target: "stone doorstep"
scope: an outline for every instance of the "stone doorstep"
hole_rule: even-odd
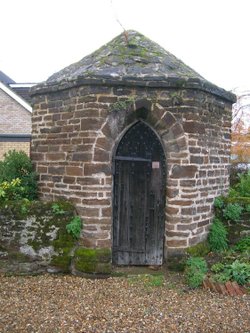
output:
[[[236,296],[242,296],[246,294],[247,294],[247,290],[245,287],[238,285],[238,283],[234,281],[233,282],[229,281],[224,284],[218,283],[211,280],[213,279],[207,278],[203,281],[203,287],[208,290],[219,293],[223,295]]]

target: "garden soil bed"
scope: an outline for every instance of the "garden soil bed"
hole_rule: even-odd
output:
[[[165,276],[166,280],[163,285],[159,287],[148,285],[139,278],[121,277],[102,279],[88,279],[67,275],[13,276],[0,276],[0,333],[120,333],[141,332],[147,333],[180,332],[186,333],[225,332],[229,333],[250,332],[250,294],[239,297],[225,296],[201,289],[195,290],[188,290],[183,283],[180,274],[167,272]]]

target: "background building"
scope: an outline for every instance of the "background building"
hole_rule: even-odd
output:
[[[30,87],[34,84],[30,83],[18,84],[1,71],[0,72],[0,160],[3,160],[4,154],[11,150],[23,151],[30,155],[31,127],[31,118],[32,108],[30,104],[30,98],[29,93]]]

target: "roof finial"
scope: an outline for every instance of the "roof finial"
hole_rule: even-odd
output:
[[[126,41],[127,46],[129,44],[128,37],[128,33],[125,29],[124,32],[124,34]]]
[[[123,31],[126,41],[127,45],[128,43],[128,33],[127,31],[122,24],[118,18],[118,16],[114,8],[113,4],[113,0],[110,0],[111,6],[113,11],[114,17],[117,22],[122,28],[124,31],[124,33]]]

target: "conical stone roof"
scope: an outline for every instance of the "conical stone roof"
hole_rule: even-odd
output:
[[[136,31],[131,30],[121,34],[105,45],[96,51],[77,62],[65,68],[49,77],[47,81],[37,86],[32,89],[32,95],[39,91],[53,91],[79,85],[90,84],[105,84],[156,87],[172,87],[193,88],[205,90],[230,100],[234,100],[234,95],[208,82],[200,75],[173,55],[151,40]]]

